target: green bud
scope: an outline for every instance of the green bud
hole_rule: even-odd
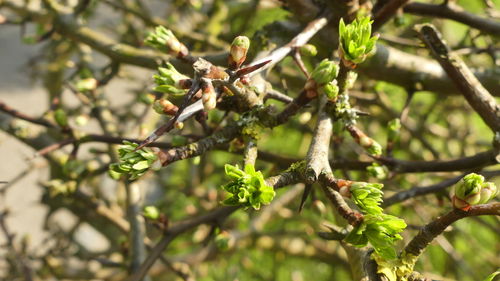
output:
[[[480,199],[478,203],[476,204],[484,204],[493,199],[497,196],[498,192],[498,189],[494,182],[487,182],[483,184],[482,187],[480,194]]]
[[[391,141],[395,141],[399,136],[400,131],[401,127],[401,123],[399,118],[395,118],[388,122],[388,139]]]
[[[154,75],[153,77],[155,80],[156,84],[161,85],[165,85],[165,84],[174,86],[178,88],[181,88],[180,81],[185,80],[190,78],[178,72],[172,64],[168,63],[167,63],[165,67],[159,67],[158,70],[159,71],[159,75]]]
[[[215,238],[215,244],[218,249],[222,251],[225,251],[229,249],[233,241],[232,242],[231,237],[229,233],[225,231],[221,231]]]
[[[75,86],[78,91],[81,92],[89,91],[94,90],[97,88],[98,81],[96,79],[92,78],[87,78],[78,81]]]
[[[160,217],[160,213],[158,209],[154,206],[145,206],[143,212],[143,216],[148,219],[152,220],[156,220]]]
[[[233,41],[231,45],[229,58],[228,59],[229,68],[234,69],[236,69],[240,67],[246,59],[246,56],[250,45],[250,41],[248,37],[244,36],[237,36]]]
[[[338,65],[334,62],[327,59],[324,59],[324,60],[320,62],[312,72],[311,74],[311,78],[315,81],[317,85],[321,86],[333,81],[337,76],[339,71]]]
[[[139,101],[143,103],[144,104],[149,105],[153,104],[155,100],[155,96],[153,94],[147,93],[141,93],[139,96]]]
[[[374,140],[370,146],[366,148],[366,150],[370,155],[375,156],[381,156],[382,154],[382,146],[377,142],[375,141]]]
[[[302,56],[313,57],[317,55],[317,49],[314,45],[310,44],[305,44],[299,48],[299,51]]]
[[[66,113],[65,112],[62,108],[58,108],[54,113],[54,118],[59,126],[63,127],[67,127],[68,126],[68,122]]]
[[[369,175],[376,178],[380,180],[383,180],[387,178],[388,174],[388,168],[375,162],[366,168],[366,169]]]
[[[329,100],[333,102],[337,100],[339,89],[337,85],[335,79],[334,82],[330,82],[324,85],[320,90],[325,93]]]
[[[173,33],[169,30],[162,26],[156,27],[155,32],[151,32],[145,40],[145,44],[155,48],[161,51],[177,56],[184,56],[188,54],[187,48],[181,43],[178,40]]]
[[[471,173],[467,175],[457,184],[455,191],[455,196],[456,196],[460,199],[465,200],[470,197],[473,197],[477,195],[479,196],[482,186],[484,182],[484,177],[480,175],[473,173]],[[471,201],[475,202],[475,199]],[[478,198],[477,198],[478,201],[480,199]]]

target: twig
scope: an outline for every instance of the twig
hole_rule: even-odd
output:
[[[9,230],[6,224],[5,219],[8,212],[4,210],[0,214],[0,228],[2,231],[6,240],[7,245],[10,250],[9,252],[14,255],[18,267],[19,273],[23,275],[25,281],[33,281],[33,272],[29,265],[27,260],[15,249],[14,242],[14,236]]]
[[[493,150],[478,153],[472,156],[454,159],[453,160],[435,161],[411,161],[392,158],[381,157],[377,160],[386,165],[392,170],[399,173],[426,172],[445,172],[478,169],[485,166],[497,164],[500,159],[500,155]]]
[[[266,65],[258,70],[252,73],[251,76],[255,75],[274,66],[277,63],[287,56],[294,48],[302,46],[308,42],[312,37],[328,23],[328,16],[322,16],[310,22],[298,35],[293,38],[290,42],[283,46],[274,50],[268,55],[262,58],[255,61],[250,65],[256,65],[263,62],[270,60],[272,61]]]
[[[321,186],[324,192],[327,197],[337,210],[337,211],[343,218],[347,220],[350,225],[355,226],[363,221],[363,215],[360,213],[351,209],[347,204],[340,193],[336,190],[338,190],[337,182],[331,173],[324,173],[320,175],[320,180]]]
[[[425,16],[429,16],[454,20],[488,33],[493,35],[500,36],[500,22],[497,20],[492,20],[469,13],[459,6],[449,1],[446,5],[438,5],[419,2],[413,2],[406,5],[403,10],[407,13],[415,14]]]
[[[40,118],[35,118],[14,109],[2,102],[0,102],[0,111],[2,111],[16,118],[18,118],[29,122],[35,124],[41,125],[50,128],[54,128],[58,127],[54,124],[44,119]]]
[[[397,11],[409,2],[409,0],[391,0],[382,7],[373,17],[374,21],[372,28],[373,31],[377,31],[380,28],[391,18],[395,15]]]
[[[459,209],[455,209],[424,226],[419,232],[409,243],[404,249],[404,253],[413,255],[418,257],[423,251],[432,241],[437,236],[443,232],[446,228],[454,222],[465,217],[487,215],[493,215],[500,216],[500,203],[498,202],[488,204],[472,206],[469,211],[463,211]]]
[[[486,124],[495,132],[500,132],[500,107],[490,93],[485,89],[459,56],[451,52],[439,33],[434,26],[427,24],[416,26],[420,37],[427,46],[457,87],[462,93],[468,102],[481,117]]]
[[[436,184],[431,185],[423,187],[414,187],[410,189],[399,192],[384,200],[382,204],[383,207],[387,207],[392,205],[406,200],[410,198],[414,198],[418,196],[422,196],[427,194],[439,192],[456,183],[468,173],[466,173],[459,176],[445,180]],[[493,171],[487,171],[480,172],[478,173],[486,177],[494,177],[500,175],[500,170]]]

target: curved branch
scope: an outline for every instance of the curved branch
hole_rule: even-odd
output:
[[[451,224],[458,220],[466,217],[486,215],[491,215],[500,216],[500,203],[498,202],[488,204],[472,206],[469,211],[463,211],[459,209],[455,209],[424,226],[419,232],[404,249],[404,254],[410,254],[418,257],[423,251],[432,241],[436,237],[444,231]]]
[[[410,189],[399,192],[384,200],[382,204],[383,207],[387,207],[414,197],[421,196],[432,193],[437,193],[458,182],[462,178],[467,174],[462,174],[462,175],[452,178],[443,181],[436,184],[431,185],[423,187],[414,187]],[[500,170],[493,171],[487,171],[480,172],[478,173],[488,178],[493,177],[500,175]]]
[[[500,36],[500,22],[469,13],[459,6],[450,1],[445,5],[439,5],[417,2],[413,2],[406,5],[403,10],[404,12],[423,16],[429,16],[454,20],[480,30],[496,36]]]

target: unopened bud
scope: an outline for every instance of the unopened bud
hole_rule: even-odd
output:
[[[178,107],[177,106],[173,104],[167,99],[161,98],[163,99],[156,100],[153,104],[153,109],[159,114],[176,115],[174,114],[178,111]]]
[[[324,60],[320,62],[311,74],[311,79],[312,79],[320,86],[328,83],[333,81],[337,76],[339,71],[338,65],[334,62],[327,59],[324,59]]]
[[[67,116],[65,112],[62,108],[58,108],[60,109],[55,110],[54,114],[54,118],[59,126],[63,127],[67,127],[68,125],[68,123]]]
[[[484,204],[493,199],[497,196],[498,192],[498,189],[496,185],[492,182],[487,182],[483,184],[482,187],[480,194],[480,201],[476,204]]]
[[[184,126],[184,123],[182,122],[178,122],[180,121],[176,122],[174,126],[176,127],[174,128],[178,128],[176,129],[182,130]]]
[[[182,57],[187,55],[188,51],[185,45],[180,42],[171,31],[162,26],[158,26],[154,33],[150,33],[148,37],[145,39],[145,43],[148,45],[175,56]]]
[[[159,218],[160,214],[159,210],[154,206],[146,206],[145,205],[143,214],[145,218],[147,218],[151,220],[156,220]]]
[[[335,102],[337,99],[339,91],[339,89],[336,83],[336,81],[332,82],[330,82],[326,84],[322,87],[322,90],[330,101]]]
[[[237,69],[242,65],[246,58],[247,53],[250,45],[250,41],[248,37],[244,36],[237,36],[233,41],[231,45],[229,58],[228,62],[230,70],[231,69]]]
[[[209,81],[208,81],[202,85],[202,100],[205,111],[207,111],[211,110],[215,108],[217,103],[217,96],[214,88],[211,82]]]
[[[306,56],[313,57],[317,55],[317,49],[314,45],[310,44],[305,44],[299,48],[299,51],[302,56]]]

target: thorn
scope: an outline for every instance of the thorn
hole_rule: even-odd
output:
[[[235,77],[239,78],[240,77],[244,75],[248,74],[257,70],[261,68],[271,62],[273,60],[269,60],[253,65],[252,65],[239,69],[240,70],[236,71]]]
[[[306,201],[311,191],[312,187],[312,185],[306,185],[306,186],[302,195],[301,201],[299,207],[299,213],[301,212]]]

